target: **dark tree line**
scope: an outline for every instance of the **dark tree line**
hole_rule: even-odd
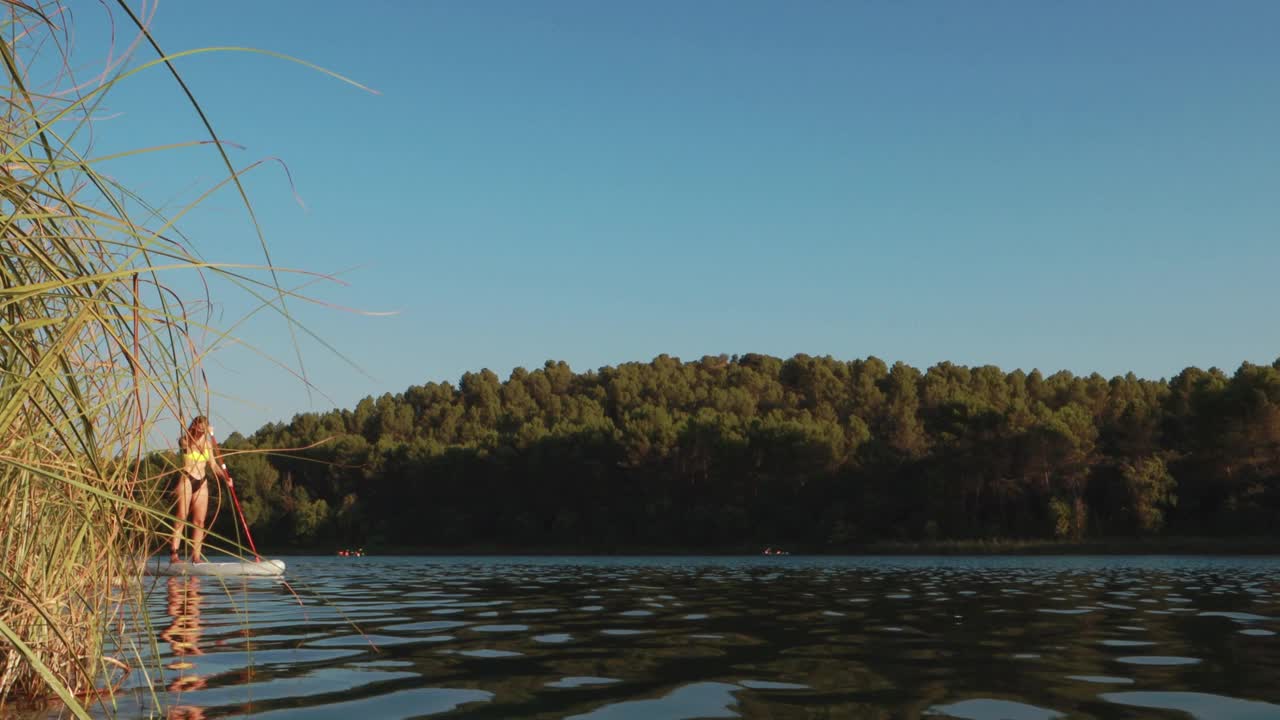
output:
[[[1270,534],[1280,516],[1280,366],[1243,365],[1233,374],[1189,368],[1167,381],[1014,371],[940,363],[922,372],[906,364],[798,355],[787,360],[752,354],[684,362],[669,356],[577,374],[561,361],[530,372],[517,368],[505,382],[488,370],[465,374],[457,385],[432,383],[361,401],[354,409],[305,414],[225,439],[224,450],[236,451],[228,461],[258,544],[553,547],[602,550],[642,547],[696,549],[788,543],[798,547],[833,548],[879,540],[1108,537],[1166,534],[1209,536]]]

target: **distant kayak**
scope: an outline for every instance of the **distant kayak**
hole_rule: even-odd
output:
[[[278,577],[284,574],[286,566],[284,561],[276,559],[264,559],[259,561],[223,560],[212,562],[193,563],[185,561],[171,562],[166,558],[153,558],[143,565],[143,574],[153,576],[208,576],[231,577]]]

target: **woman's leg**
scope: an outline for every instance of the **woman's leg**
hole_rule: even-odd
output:
[[[192,500],[192,543],[193,547],[192,562],[204,562],[202,551],[203,540],[205,535],[204,525],[206,516],[210,483],[207,478],[204,482],[200,483],[200,488],[193,493]]]
[[[185,474],[180,474],[176,486],[175,492],[177,499],[176,516],[179,522],[175,523],[171,544],[171,562],[178,560],[181,541],[183,537],[183,526],[188,516],[191,503],[191,486],[189,478]]]

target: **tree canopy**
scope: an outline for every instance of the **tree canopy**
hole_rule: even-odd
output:
[[[456,384],[432,383],[361,401],[352,409],[303,414],[223,442],[258,543],[452,547],[476,544],[573,548],[596,551],[634,547],[696,549],[784,543],[830,549],[877,540],[1108,537],[1168,533],[1186,535],[1264,534],[1280,519],[1280,361],[1268,366],[1244,364],[1232,375],[1190,367],[1169,380],[1054,374],[940,363],[924,370],[871,357],[849,361],[800,354],[787,359],[748,353],[683,361],[667,356],[579,373],[557,360],[531,371],[517,367],[504,382],[489,369],[465,373]]]

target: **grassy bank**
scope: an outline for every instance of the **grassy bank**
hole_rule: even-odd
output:
[[[289,319],[274,269],[210,264],[178,230],[174,221],[206,197],[201,195],[171,212],[162,212],[105,172],[115,161],[182,149],[181,144],[94,157],[94,121],[111,89],[139,72],[164,73],[183,84],[165,57],[128,67],[120,48],[101,59],[105,67],[70,58],[73,13],[55,3],[0,3],[0,73],[4,78],[4,122],[0,122],[0,454],[0,717],[16,706],[60,702],[80,718],[97,698],[110,715],[109,692],[127,673],[146,672],[139,649],[110,655],[112,649],[133,647],[120,638],[151,635],[146,623],[136,559],[163,546],[174,521],[168,513],[172,467],[143,471],[140,460],[152,446],[169,443],[195,414],[210,415],[212,392],[203,375],[205,357],[230,338],[212,323],[213,288],[224,285],[246,291],[255,312],[267,308]],[[219,154],[228,176],[214,185],[242,192],[239,176],[253,167],[234,169],[208,124],[208,134],[184,145]],[[117,32],[127,28],[137,45],[163,55],[141,20],[123,3],[113,7]],[[186,300],[177,287],[204,287],[206,296]]]
[[[173,310],[145,306],[133,278],[155,287],[146,272],[161,243],[124,211],[123,190],[97,172],[85,155],[84,133],[103,89],[67,88],[74,81],[59,29],[46,14],[6,3],[2,7],[5,122],[0,124],[0,204],[5,210],[0,230],[0,488],[0,710],[12,703],[64,702],[84,717],[82,701],[111,686],[137,663],[104,653],[107,632],[119,625],[122,607],[136,601],[135,594],[114,589],[157,527],[151,483],[138,475],[132,464],[155,417],[147,402],[173,397],[181,386],[153,390],[176,370],[177,336],[153,331]],[[53,81],[31,75],[31,68],[60,69]]]

